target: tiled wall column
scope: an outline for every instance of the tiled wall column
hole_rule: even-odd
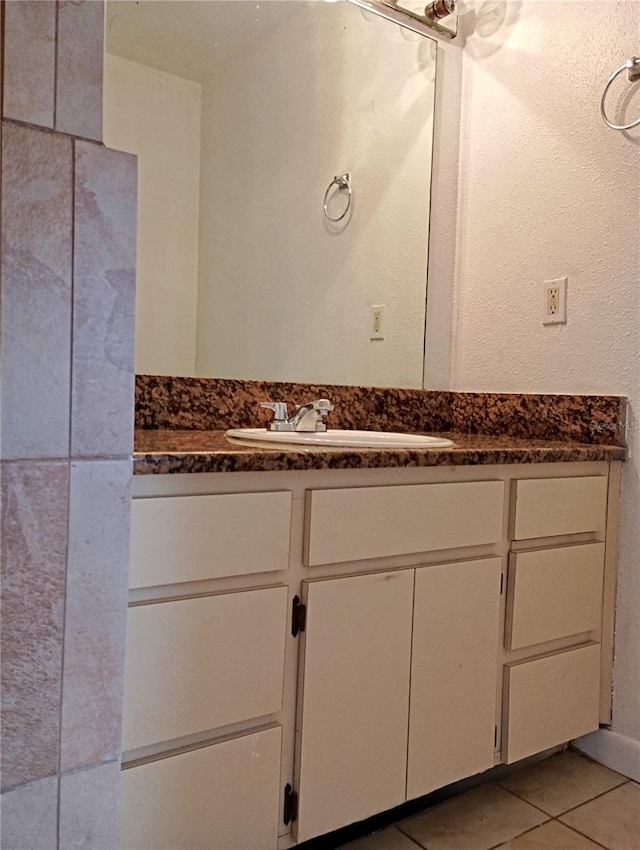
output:
[[[122,679],[125,630],[133,416],[133,353],[135,266],[136,164],[133,157],[106,149],[101,145],[103,4],[100,0],[5,0],[4,15],[2,157],[2,367],[0,440],[2,500],[2,688],[0,721],[2,737],[2,850],[116,849]]]

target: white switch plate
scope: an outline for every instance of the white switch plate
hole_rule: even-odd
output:
[[[384,340],[385,336],[385,305],[371,305],[370,322],[370,331],[369,336],[370,340]]]
[[[568,279],[566,277],[552,280],[544,281],[542,289],[543,310],[542,325],[561,324],[566,324],[567,320],[567,313],[566,308]]]

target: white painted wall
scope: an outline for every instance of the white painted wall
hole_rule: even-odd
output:
[[[625,464],[614,683],[614,730],[631,743],[640,741],[640,433],[637,420],[640,407],[640,132],[628,138],[605,127],[597,111],[606,78],[631,55],[639,53],[640,4],[632,2],[541,2],[513,0],[507,3],[479,4],[480,17],[466,47],[464,61],[457,275],[453,327],[452,387],[467,391],[618,393],[630,396],[629,461]],[[568,325],[542,327],[540,281],[565,275],[569,278]],[[640,111],[640,96],[630,108],[632,117]]]
[[[200,149],[201,88],[199,84],[107,53],[105,57],[104,133],[105,145],[138,155],[138,234],[135,368],[138,373],[175,374],[194,374],[197,285]]]
[[[203,81],[202,162],[197,364],[199,374],[244,378],[421,387],[433,103],[434,49],[427,39],[407,40],[400,29],[380,19],[364,22],[360,10],[348,3],[307,3],[255,46],[226,65],[223,73]],[[353,176],[353,216],[346,227],[328,228],[321,209],[325,189],[333,177],[349,170]],[[385,342],[369,341],[370,305],[386,304],[387,334]]]

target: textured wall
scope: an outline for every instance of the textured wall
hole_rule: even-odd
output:
[[[119,774],[121,697],[127,591],[133,403],[133,348],[135,276],[136,158],[105,149],[101,144],[103,4],[97,0],[70,2],[7,0],[5,11],[2,146],[2,395],[1,402],[2,566],[2,850],[89,847],[93,850],[114,850],[117,846],[117,798]]]
[[[307,3],[247,52],[228,62],[218,75],[203,82],[201,223],[198,316],[198,374],[237,378],[421,387],[433,103],[434,51],[428,40],[407,41],[400,30],[382,19],[363,20],[360,10],[349,4]],[[332,228],[322,216],[323,197],[330,180],[349,170],[353,176],[353,217]],[[386,340],[370,342],[370,306],[386,304]],[[345,208],[339,200],[331,207],[334,217]]]
[[[201,84],[107,53],[105,57],[104,118],[104,139],[108,146],[138,155],[139,190],[136,310],[137,317],[135,366],[138,373],[155,372],[171,375],[194,375],[196,367],[196,310],[198,269]]]
[[[640,390],[640,132],[626,137],[605,127],[597,111],[607,76],[638,50],[640,4],[623,2],[514,2],[479,5],[474,30],[465,48],[458,239],[459,243],[454,322],[453,388],[467,390],[577,393],[618,393],[630,396],[629,460],[624,470],[615,670],[614,730],[640,742],[640,433],[638,427]],[[541,281],[567,275],[569,279],[568,325],[542,327]],[[630,88],[622,83],[613,95],[613,111]],[[629,107],[632,118],[640,109],[640,97]]]

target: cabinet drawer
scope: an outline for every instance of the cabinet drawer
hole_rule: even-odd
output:
[[[577,649],[530,661],[506,666],[505,671],[505,695],[506,715],[505,762],[511,763],[597,729],[599,724],[599,698],[600,644],[591,644]]]
[[[123,732],[123,749],[127,750],[275,713],[282,705],[285,634],[287,616],[287,587],[271,588],[138,606],[129,609],[126,642]]]
[[[281,727],[275,727],[149,763],[122,770],[120,850],[177,850],[274,850],[277,846],[281,741]]]
[[[514,536],[516,540],[577,533],[601,531],[606,527],[607,485],[608,480],[606,476],[521,480],[516,483],[516,502]]]
[[[502,538],[504,483],[499,481],[319,490],[308,491],[309,524],[306,545],[306,563],[311,566],[493,543]]]
[[[167,497],[133,499],[132,507],[130,587],[134,588],[288,569],[291,511],[291,492],[241,494]]]
[[[589,544],[520,553],[511,556],[509,574],[509,609],[506,646],[510,649],[516,649],[598,629],[601,624],[604,560],[604,544]]]

